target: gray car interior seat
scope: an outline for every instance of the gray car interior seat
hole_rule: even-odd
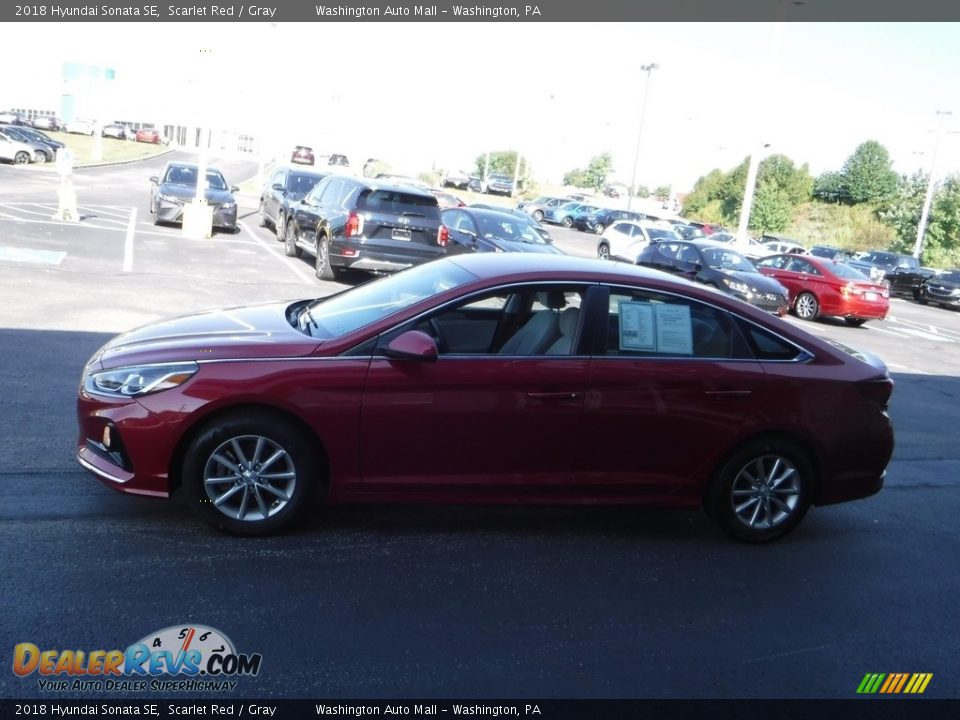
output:
[[[537,355],[542,354],[560,337],[559,320],[559,312],[566,303],[563,291],[559,290],[551,290],[544,293],[538,293],[538,299],[547,309],[538,311],[511,337],[504,344],[497,353],[503,355]]]

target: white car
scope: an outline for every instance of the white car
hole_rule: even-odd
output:
[[[92,135],[96,132],[97,125],[95,121],[89,120],[78,119],[76,120],[72,120],[64,125],[64,130],[69,133]]]
[[[679,241],[683,239],[672,229],[669,223],[648,221],[618,220],[604,230],[598,241],[597,254],[600,259],[609,260],[618,260],[636,264],[637,260],[642,252],[651,242],[670,241]]]
[[[807,252],[806,248],[799,244],[787,241],[770,241],[763,244],[764,250],[770,254],[804,254]]]
[[[34,150],[31,146],[17,140],[6,135],[0,130],[0,159],[8,160],[16,164],[27,164],[33,161],[34,157]]]

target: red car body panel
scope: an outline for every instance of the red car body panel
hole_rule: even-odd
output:
[[[808,449],[822,479],[812,498],[818,505],[863,497],[879,491],[893,448],[893,433],[884,408],[892,384],[883,366],[857,360],[834,346],[719,291],[632,266],[554,256],[491,253],[446,259],[468,269],[477,280],[438,294],[337,339],[320,342],[291,327],[280,304],[227,309],[172,319],[116,337],[89,361],[90,371],[148,363],[197,361],[201,369],[181,386],[137,398],[113,399],[79,390],[77,459],[109,486],[128,493],[167,496],[177,487],[185,447],[203,423],[224,409],[271,409],[294,419],[311,433],[329,476],[328,501],[642,503],[696,507],[716,466],[743,441],[770,433],[786,435]],[[726,311],[797,344],[810,354],[804,361],[774,362],[747,359],[722,361],[682,358],[448,356],[433,362],[341,354],[434,307],[481,289],[522,282],[541,281],[640,286],[658,291],[675,292]],[[120,438],[130,466],[118,467],[93,448],[109,423]]]

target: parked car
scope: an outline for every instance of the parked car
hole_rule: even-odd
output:
[[[579,204],[577,207],[569,211],[565,217],[569,219],[569,225],[565,219],[560,222],[565,227],[573,227],[584,223],[583,218],[601,209],[598,206],[590,204]]]
[[[759,239],[763,249],[769,255],[785,253],[792,254],[806,254],[807,250],[805,247],[791,240],[777,239],[768,239],[773,236],[763,236]]]
[[[858,253],[846,262],[874,280],[883,280],[887,272],[895,268],[900,256],[894,253],[876,250],[870,250]]]
[[[643,250],[650,244],[654,242],[682,240],[682,238],[670,227],[650,222],[627,220],[617,220],[605,230],[598,241],[597,254],[600,259],[607,260],[618,260],[636,264]]]
[[[448,242],[448,233],[441,221],[437,199],[427,191],[409,186],[341,175],[329,175],[318,183],[302,200],[292,204],[285,232],[285,248],[287,256],[299,256],[304,252],[315,257],[316,276],[323,280],[335,280],[341,270],[352,269],[376,273],[391,272],[442,257]]]
[[[312,148],[307,146],[297,145],[291,154],[290,162],[296,164],[315,165],[315,156]]]
[[[651,244],[641,253],[638,264],[676,274],[711,286],[761,309],[781,316],[787,313],[790,303],[787,289],[774,279],[762,275],[751,262],[730,246],[708,241],[664,241]]]
[[[557,207],[548,209],[544,215],[543,221],[569,228],[573,226],[573,214],[586,205],[580,201],[568,201]]]
[[[149,210],[154,216],[154,224],[165,223],[182,223],[184,206],[192,202],[196,195],[199,169],[195,163],[168,162],[160,176],[150,176],[151,186]],[[206,179],[207,187],[204,196],[213,211],[213,226],[235,231],[237,220],[237,206],[234,194],[240,190],[237,186],[229,186],[223,175],[217,168],[208,166],[206,170]]]
[[[57,151],[64,147],[64,143],[51,138],[43,132],[27,126],[17,126],[10,128],[18,138],[34,147],[38,142],[43,148],[44,154],[43,161],[51,161],[55,159]],[[0,125],[0,129],[7,128],[11,126],[5,125]]]
[[[154,128],[141,128],[135,131],[135,141],[140,142],[158,144],[162,143],[162,136],[158,129]]]
[[[374,179],[384,183],[388,183],[396,185],[407,185],[419,188],[425,190],[429,188],[428,184],[420,180],[409,175],[405,175],[393,173],[378,173]]]
[[[63,130],[68,133],[91,135],[90,136],[95,134],[97,126],[96,121],[85,119],[76,119],[68,122],[63,126]]]
[[[0,123],[15,125],[23,125],[25,126],[29,124],[27,117],[22,113],[15,111],[4,111],[0,113]]]
[[[470,176],[462,171],[449,171],[444,177],[442,183],[443,187],[453,187],[459,189],[467,189],[470,182]]]
[[[955,309],[960,308],[960,269],[956,268],[925,279],[918,288],[917,299],[920,304],[934,303],[942,307]]]
[[[558,208],[568,203],[569,199],[549,196],[542,196],[530,201],[518,201],[516,208],[523,211],[532,217],[538,222],[542,222],[547,212],[552,209]]]
[[[7,135],[0,128],[0,158],[19,165],[28,164],[33,161],[34,155],[33,148],[29,145],[12,137]]]
[[[519,217],[518,214],[491,209],[473,207],[444,209],[441,214],[443,225],[448,229],[450,242],[447,247],[447,254],[451,255],[466,252],[529,252],[555,254],[564,254],[541,235],[534,221],[528,216]]]
[[[305,197],[328,173],[304,169],[292,166],[282,166],[272,171],[260,193],[258,221],[260,227],[272,226],[279,241],[285,241],[286,222],[290,214],[291,205]]]
[[[577,229],[591,232],[600,235],[616,220],[627,220],[640,221],[645,219],[646,215],[642,212],[604,208],[600,208],[589,214],[579,215],[574,219],[574,225]]]
[[[350,167],[350,162],[346,155],[340,154],[332,154],[327,156],[326,161],[327,165],[331,166]]]
[[[919,289],[925,280],[936,275],[936,271],[931,268],[921,267],[917,258],[906,254],[898,254],[895,267],[885,271],[884,280],[889,286],[891,293],[915,299],[919,299]]]
[[[852,258],[853,254],[846,250],[838,248],[832,246],[816,245],[807,250],[807,254],[817,257],[845,262]]]
[[[30,127],[42,130],[58,131],[62,125],[60,119],[55,116],[42,115],[33,117],[29,122]]]
[[[441,210],[448,208],[465,207],[466,203],[459,197],[453,194],[437,188],[429,188],[428,191],[436,197]]]
[[[840,261],[795,254],[779,254],[760,259],[756,264],[761,273],[775,279],[789,291],[792,311],[801,319],[812,320],[825,316],[842,317],[848,325],[859,326],[870,320],[883,320],[889,311],[889,292],[886,285],[871,280],[860,272]]]
[[[4,125],[0,127],[0,131],[10,139],[24,144],[30,147],[33,162],[38,163],[52,162],[55,158],[55,148],[36,138],[22,131],[29,128],[21,128],[20,126]]]
[[[472,178],[469,185],[469,189],[478,192],[503,195],[512,196],[514,191],[514,186],[512,178],[502,174],[491,174],[486,179]]]
[[[263,535],[290,528],[318,503],[408,501],[470,503],[639,504],[704,510],[733,537],[752,542],[772,541],[796,528],[810,508],[867,497],[881,490],[895,442],[887,408],[894,384],[881,360],[827,342],[720,293],[634,266],[571,257],[507,253],[480,253],[439,260],[322,298],[235,307],[164,320],[114,337],[92,356],[83,369],[77,400],[77,460],[104,484],[126,494],[161,497],[184,493],[189,507],[211,526],[240,535]]]
[[[522,210],[499,205],[484,203],[473,203],[468,206],[473,208],[493,210],[510,214],[522,219],[524,219],[533,224],[539,234],[548,242],[552,242],[549,230]]]
[[[721,226],[714,224],[690,220],[686,220],[687,224],[700,229],[705,236],[724,231]]]
[[[104,126],[101,130],[101,134],[103,137],[107,137],[124,140],[128,138],[128,129],[125,125],[112,123]]]
[[[688,240],[705,239],[706,237],[701,230],[697,227],[683,223],[679,224],[675,224],[674,229],[684,240]]]

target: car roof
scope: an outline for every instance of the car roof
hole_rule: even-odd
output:
[[[166,170],[172,167],[187,168],[196,170],[200,167],[197,163],[193,163],[176,161],[168,161],[164,169]],[[218,168],[212,165],[207,165],[206,169],[208,172],[213,171],[223,174]]]
[[[544,273],[561,275],[570,274],[584,280],[607,278],[621,278],[626,282],[634,282],[638,280],[656,280],[661,281],[672,276],[661,272],[626,263],[615,263],[603,260],[569,255],[560,255],[533,253],[477,253],[451,256],[447,259],[482,279],[488,279],[500,276],[507,280],[514,275],[534,274],[539,275]]]

